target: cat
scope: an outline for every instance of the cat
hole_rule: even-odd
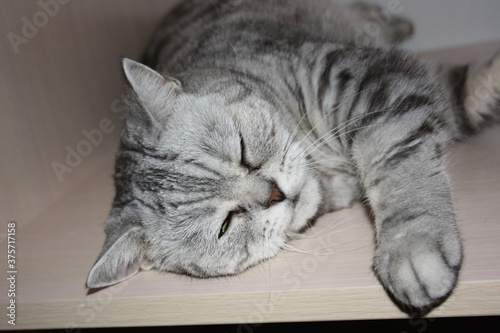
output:
[[[423,310],[438,306],[449,296],[456,284],[462,260],[462,243],[456,223],[445,166],[445,151],[453,142],[467,138],[500,119],[500,89],[498,83],[480,78],[500,76],[500,57],[499,53],[486,62],[458,66],[425,64],[396,47],[412,35],[413,25],[403,18],[391,17],[376,36],[360,33],[362,27],[374,22],[374,15],[382,15],[382,7],[363,3],[342,6],[327,0],[308,1],[294,0],[187,0],[178,5],[166,17],[154,35],[141,63],[125,58],[122,62],[128,96],[129,112],[116,161],[116,195],[105,228],[107,237],[102,251],[90,272],[86,284],[88,288],[101,288],[127,279],[142,269],[155,269],[205,278],[237,274],[275,255],[298,234],[304,231],[322,214],[350,206],[359,201],[366,202],[373,214],[376,245],[373,266],[374,272],[389,295],[401,308]]]

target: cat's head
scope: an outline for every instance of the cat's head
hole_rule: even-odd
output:
[[[277,117],[279,105],[251,87],[251,82],[242,83],[229,74],[222,78],[200,79],[200,73],[196,74],[197,80],[186,76],[182,82],[197,82],[183,86],[178,80],[163,76],[144,65],[125,59],[123,66],[129,89],[129,114],[116,164],[116,196],[110,216],[106,223],[107,238],[104,247],[87,280],[87,287],[96,288],[117,283],[137,273],[140,268],[147,269],[151,268],[203,277],[221,276],[234,274],[275,255],[292,235],[307,226],[309,220],[315,216],[321,203],[319,184],[308,167],[306,155],[285,116]]]

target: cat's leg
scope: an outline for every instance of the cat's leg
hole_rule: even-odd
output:
[[[452,97],[453,112],[438,115],[437,111],[430,109],[439,106],[438,102],[430,103],[408,99],[408,108],[403,116],[385,120],[365,127],[353,136],[353,157],[357,165],[363,188],[374,215],[377,246],[374,262],[374,268],[381,282],[388,291],[400,304],[408,306],[412,311],[416,309],[427,309],[442,302],[452,290],[456,282],[462,258],[461,241],[457,230],[451,196],[444,165],[443,147],[457,137],[466,137],[477,132],[485,126],[500,121],[500,52],[487,60],[463,66],[442,66],[439,72],[445,91],[439,95],[448,94]]]
[[[411,21],[397,16],[387,9],[375,4],[362,2],[356,2],[348,6],[348,9],[355,18],[356,23],[354,25],[355,31],[358,36],[358,39],[363,36],[372,40],[376,43],[381,43],[393,45],[398,44],[410,38],[413,34],[414,29]]]
[[[362,184],[374,217],[377,246],[374,258],[374,269],[380,281],[388,292],[404,310],[410,312],[423,311],[439,304],[450,294],[456,283],[462,259],[462,246],[456,223],[447,177],[445,173],[441,148],[447,139],[422,117],[426,112],[410,115],[403,126],[401,119],[389,120],[375,129],[368,129],[356,135],[353,145],[353,156],[358,168]]]

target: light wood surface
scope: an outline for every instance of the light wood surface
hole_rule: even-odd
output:
[[[122,1],[115,9],[112,2],[91,0],[86,5],[75,1],[51,20],[18,54],[10,54],[2,43],[0,74],[12,81],[10,87],[1,82],[1,146],[0,219],[17,221],[17,328],[74,328],[116,326],[176,325],[217,323],[246,323],[383,318],[406,318],[405,314],[392,304],[371,271],[371,260],[374,249],[372,226],[364,208],[360,206],[323,216],[304,238],[293,243],[298,252],[283,252],[274,258],[235,277],[203,280],[165,273],[143,272],[123,283],[88,295],[83,283],[104,241],[103,224],[108,214],[113,196],[113,152],[116,146],[118,128],[61,183],[55,178],[50,162],[64,160],[66,144],[74,147],[83,139],[81,130],[97,128],[100,120],[107,116],[120,126],[117,115],[110,114],[110,104],[120,95],[118,59],[121,54],[136,58],[149,33],[171,2],[147,0],[147,6],[140,6],[131,1]],[[500,315],[500,126],[496,126],[465,143],[457,144],[450,154],[449,170],[460,227],[465,245],[465,261],[456,293],[429,316]],[[19,29],[20,17],[39,10],[35,1],[2,1],[0,5],[2,33]],[[500,44],[495,43],[427,54],[423,58],[458,62],[492,54]],[[6,323],[7,281],[0,278],[1,330],[14,328]],[[0,270],[6,271],[5,224],[0,231]],[[72,32],[78,31],[88,39],[76,41],[65,28],[70,22]],[[123,27],[121,31],[109,31],[112,24]],[[133,11],[136,19],[130,22]],[[62,39],[55,43],[54,36]]]

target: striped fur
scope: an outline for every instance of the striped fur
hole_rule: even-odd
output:
[[[411,23],[395,17],[377,35],[368,38],[358,32],[382,9],[363,3],[341,8],[330,1],[265,0],[191,0],[183,2],[168,15],[153,37],[143,61],[147,66],[124,58],[123,66],[129,92],[129,114],[116,164],[116,197],[106,228],[107,239],[100,256],[89,275],[87,287],[96,288],[119,282],[135,274],[140,269],[155,269],[206,277],[236,274],[274,255],[322,213],[347,207],[364,198],[373,212],[377,245],[374,261],[374,270],[384,287],[397,303],[412,310],[433,307],[448,297],[456,282],[462,258],[462,251],[444,165],[444,152],[451,143],[476,132],[499,117],[499,55],[486,63],[467,66],[428,66],[392,46],[412,34]]]

